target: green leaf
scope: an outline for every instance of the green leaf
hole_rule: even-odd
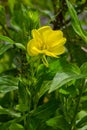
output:
[[[34,111],[33,116],[34,116],[39,119],[41,120],[42,118],[42,120],[46,120],[50,118],[52,116],[53,116],[55,112],[58,107],[58,102],[56,100],[52,99],[52,100],[40,106]]]
[[[8,3],[11,11],[13,14],[13,11],[16,0],[8,0]]]
[[[70,94],[67,90],[60,88],[59,93],[61,93],[65,95],[69,95]]]
[[[58,129],[59,128],[61,130],[70,130],[70,126],[69,125],[66,121],[62,115],[58,116],[57,116],[53,118],[52,118],[47,121],[46,122],[47,125],[53,127],[54,129]]]
[[[82,28],[79,20],[76,12],[74,8],[71,3],[67,0],[66,1],[67,5],[69,10],[69,12],[71,16],[71,18],[72,26],[75,32],[87,43],[87,36],[85,32]]]
[[[77,124],[77,127],[80,128],[85,126],[86,124],[87,126],[87,116],[83,117]]]
[[[0,108],[0,115],[4,114],[3,115],[5,114],[10,115],[13,117],[20,117],[22,115],[20,113],[16,113],[16,112],[9,109],[3,108],[1,105]]]
[[[6,36],[0,35],[0,40],[5,41],[11,44],[14,44],[14,41],[8,37]]]
[[[78,130],[87,130],[87,125],[83,126],[82,128],[78,128]]]
[[[12,46],[11,44],[4,44],[0,43],[0,55],[1,55],[9,49],[13,47]]]
[[[79,121],[86,116],[87,116],[87,112],[83,110],[82,109],[79,113],[78,111],[77,118]]]
[[[15,123],[14,123],[10,125],[9,130],[24,130],[24,128],[21,124]]]
[[[5,122],[7,123],[3,122],[5,123],[0,123],[0,130],[8,130],[9,124],[10,123]]]
[[[0,76],[0,93],[5,93],[18,89],[18,78],[17,78],[10,76],[6,75],[4,76]]]
[[[80,68],[80,69],[83,74],[86,74],[87,72],[87,62],[86,62],[82,64]]]
[[[30,1],[28,0],[22,0],[24,4],[33,8],[33,3],[32,5],[31,0]]]
[[[24,45],[20,43],[15,43],[16,47],[23,50],[26,50]]]
[[[60,71],[62,72],[58,72],[55,76],[52,82],[51,86],[49,90],[49,94],[50,93],[56,90],[57,89],[58,89],[70,81],[83,78],[87,77],[87,74],[79,74],[72,72],[64,72]]]
[[[5,48],[10,49],[8,48],[12,47],[13,43],[17,48],[24,50],[26,50],[24,45],[21,43],[15,43],[13,40],[6,36],[0,35],[0,40],[7,42],[6,44],[1,44],[0,47],[0,51],[2,51],[7,49]],[[1,50],[1,49],[2,49],[3,50]]]
[[[40,98],[48,91],[50,87],[51,81],[45,81],[42,85],[39,92],[39,98]]]
[[[28,110],[28,105],[29,101],[27,100],[25,100],[29,98],[27,91],[29,92],[29,90],[27,90],[26,85],[25,87],[25,83],[24,85],[21,81],[19,81],[18,86],[19,95],[20,99],[19,101],[19,105],[17,105],[17,109],[23,112],[24,111]]]

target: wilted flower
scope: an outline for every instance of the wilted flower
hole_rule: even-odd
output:
[[[63,37],[63,32],[60,30],[52,30],[50,26],[45,26],[43,27],[42,27],[38,29],[33,29],[32,32],[33,39],[30,40],[27,45],[27,50],[30,56],[35,56],[39,54],[42,54],[53,57],[57,57],[65,52],[65,48],[64,45],[66,41],[66,38]]]

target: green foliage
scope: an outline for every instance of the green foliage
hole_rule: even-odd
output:
[[[10,125],[9,130],[16,130],[14,129],[19,130],[24,130],[23,126],[19,124],[15,123],[14,123]]]
[[[1,56],[4,52],[5,54],[5,50],[6,51],[11,48],[12,48],[12,45],[10,44],[0,44],[0,54]]]
[[[12,13],[13,13],[14,8],[16,0],[8,0],[9,7]]]
[[[55,76],[50,87],[49,93],[50,92],[52,92],[57,89],[69,82],[73,80],[79,79],[87,77],[86,73],[85,75],[75,74],[77,73],[65,72],[58,72]]]
[[[82,28],[79,20],[76,12],[74,8],[71,3],[67,0],[66,0],[69,10],[71,17],[72,22],[71,20],[72,24],[72,25],[76,33],[80,36],[81,36],[81,37],[87,44],[87,37],[86,39],[87,36],[85,32]]]
[[[85,0],[78,1],[78,0],[46,0],[6,0],[8,1],[1,0],[0,3],[0,130],[87,130],[87,43],[87,25],[86,17],[87,7],[87,1]],[[42,55],[30,57],[27,53],[27,44],[32,37],[31,33],[33,29],[37,29],[43,25],[48,25],[52,26],[55,30],[59,29],[63,31],[65,38],[66,36],[67,41],[65,45],[66,49],[66,52],[58,58],[46,57],[46,62],[48,62],[48,67],[44,66],[42,59]]]
[[[1,114],[5,115],[5,114],[9,115],[13,117],[20,117],[21,116],[20,113],[16,113],[16,112],[9,109],[4,108],[0,106],[0,114],[3,115]]]
[[[63,116],[56,116],[58,117],[53,117],[55,118],[50,119],[47,121],[47,125],[53,127],[55,129],[68,130],[70,130],[70,126],[69,125],[66,121]]]
[[[0,36],[0,40],[6,41],[7,42],[11,44],[14,44],[14,41],[8,37],[1,35]]]
[[[10,91],[18,89],[18,79],[14,77],[7,75],[2,76],[4,75],[0,76],[0,85],[1,85],[0,89],[0,93],[6,93]]]

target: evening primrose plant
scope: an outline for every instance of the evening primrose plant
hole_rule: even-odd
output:
[[[40,0],[11,0],[5,1],[1,0],[0,3],[0,66],[0,130],[87,130],[87,47],[85,43],[87,43],[86,32],[87,22],[85,21],[86,17],[87,7],[86,8],[87,2],[86,0],[79,1],[77,0],[46,0],[46,5],[44,0],[38,1]],[[84,21],[79,21],[78,16],[82,18],[84,17]],[[83,29],[83,25],[85,25],[85,29]],[[83,15],[81,14],[83,9]]]
[[[44,57],[45,55],[57,58],[59,58],[57,57],[65,52],[65,48],[64,45],[66,41],[66,39],[67,38],[63,37],[63,32],[59,30],[52,30],[50,26],[44,26],[38,29],[39,30],[33,29],[32,32],[33,39],[30,40],[27,45],[27,50],[29,55],[32,56],[36,56],[40,54],[44,55],[42,56]],[[47,63],[46,61],[45,65]]]

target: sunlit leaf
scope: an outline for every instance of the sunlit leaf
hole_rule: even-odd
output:
[[[70,126],[69,125],[66,121],[63,116],[59,115],[60,116],[57,116],[53,118],[50,118],[47,122],[46,120],[47,125],[53,127],[54,129],[58,129],[58,128],[62,130],[70,130]]]
[[[24,130],[24,127],[20,124],[16,123],[12,123],[9,128],[9,130]]]
[[[80,128],[85,127],[83,126],[87,125],[87,116],[85,116],[77,123],[77,127]]]
[[[57,89],[58,89],[70,81],[83,78],[87,77],[87,74],[83,75],[82,74],[78,74],[71,72],[58,72],[55,76],[52,82],[51,86],[49,90],[49,92],[52,92],[56,90]]]
[[[14,44],[14,41],[8,37],[6,36],[0,35],[0,40],[5,41],[11,44]]]
[[[17,112],[16,114],[16,112],[9,109],[3,108],[1,105],[0,108],[0,115],[4,115],[5,114],[9,115],[13,117],[20,117],[21,116],[20,113]]]
[[[26,50],[24,45],[20,43],[15,43],[16,47],[23,50]]]

